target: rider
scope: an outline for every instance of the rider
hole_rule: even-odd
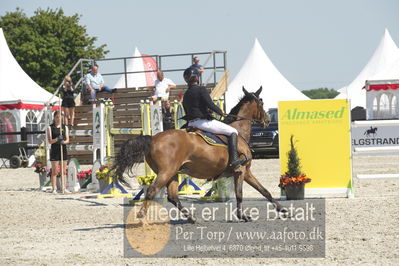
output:
[[[240,159],[237,152],[237,143],[238,131],[234,128],[220,121],[214,119],[209,111],[209,109],[224,117],[225,115],[222,110],[214,104],[206,88],[198,85],[199,81],[199,75],[190,68],[186,68],[183,75],[185,80],[189,86],[187,91],[185,92],[183,100],[183,105],[186,115],[182,118],[188,121],[188,126],[194,127],[216,134],[221,134],[229,136],[229,166],[233,169],[235,169],[247,162],[247,159]]]

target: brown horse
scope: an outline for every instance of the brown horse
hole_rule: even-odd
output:
[[[281,211],[281,206],[250,172],[251,160],[234,171],[228,167],[229,157],[227,147],[213,146],[209,145],[200,137],[183,130],[169,130],[153,136],[140,136],[126,141],[115,159],[113,167],[119,180],[123,181],[122,176],[127,168],[130,174],[133,166],[143,161],[144,157],[150,167],[157,175],[155,182],[149,187],[145,196],[145,200],[142,211],[143,216],[146,212],[150,202],[162,187],[167,186],[168,200],[187,216],[188,220],[194,221],[192,217],[182,205],[178,197],[178,173],[183,173],[199,179],[214,179],[223,177],[234,176],[237,205],[237,218],[248,222],[252,218],[245,215],[242,210],[242,188],[244,180],[257,190]],[[238,148],[241,157],[252,158],[251,152],[248,143],[250,138],[252,121],[256,121],[264,126],[269,122],[270,118],[263,108],[263,102],[259,97],[262,87],[254,93],[248,93],[243,86],[244,96],[232,110],[225,121],[238,130],[240,137],[238,141]]]

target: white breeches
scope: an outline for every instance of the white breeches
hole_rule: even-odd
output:
[[[238,134],[238,131],[234,128],[220,121],[216,120],[211,120],[201,119],[191,122],[189,122],[188,126],[196,127],[196,128],[216,134],[221,134],[229,136],[234,133]]]

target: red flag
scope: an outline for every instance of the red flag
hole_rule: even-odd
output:
[[[146,71],[150,71],[157,70],[157,65],[155,59],[152,57],[143,57],[144,70]],[[154,86],[154,83],[157,78],[156,72],[145,72],[147,86]],[[147,56],[146,54],[142,54],[142,56]]]

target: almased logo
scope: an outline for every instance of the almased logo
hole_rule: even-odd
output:
[[[302,111],[297,108],[292,109],[288,109],[282,116],[282,120],[291,120],[289,121],[298,120],[315,120],[336,119],[340,119],[342,118],[345,111],[346,107],[342,107],[342,108],[335,110],[328,110]]]

